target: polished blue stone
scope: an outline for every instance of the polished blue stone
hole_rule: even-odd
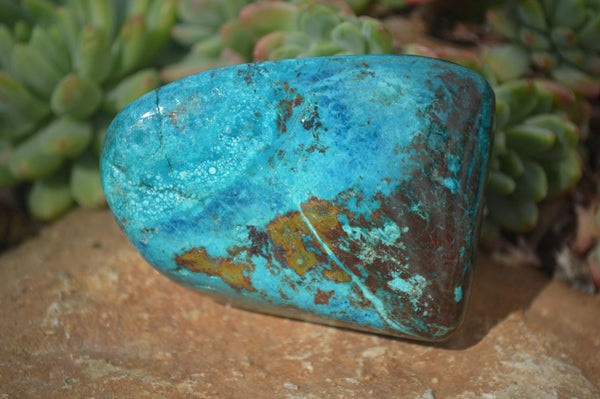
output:
[[[155,90],[130,104],[115,118],[106,137],[101,159],[102,180],[107,200],[122,230],[150,264],[175,281],[237,306],[258,311],[392,335],[428,340],[443,339],[460,325],[469,295],[482,209],[482,195],[491,141],[490,131],[494,106],[493,92],[483,79],[466,68],[437,60],[409,56],[352,56],[288,60],[227,67],[203,72]]]

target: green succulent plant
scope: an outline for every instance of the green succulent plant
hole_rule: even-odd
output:
[[[571,121],[564,110],[576,101],[574,95],[566,88],[549,81],[518,79],[501,84],[494,89],[496,97],[496,118],[494,130],[495,134],[489,175],[485,191],[487,213],[484,225],[484,238],[497,235],[501,229],[516,232],[525,232],[534,228],[538,220],[538,203],[544,199],[558,196],[573,187],[582,176],[582,164],[577,149],[579,141],[579,127]]]
[[[343,0],[352,8],[354,12],[359,13],[364,11],[371,6],[375,5],[379,6],[388,7],[396,10],[418,5],[430,3],[436,0]]]
[[[494,62],[493,68],[502,76],[503,70],[508,67],[517,75],[530,66],[549,77],[572,89],[578,94],[588,97],[599,97],[600,90],[600,0],[509,0],[504,8],[489,11],[488,19],[493,28],[511,42],[496,49],[492,48],[490,57]]]
[[[392,39],[388,31],[380,21],[366,16],[356,17],[350,10],[333,3],[314,3],[304,2],[289,8],[288,23],[272,30],[264,35],[250,28],[251,32],[259,38],[254,45],[252,55],[254,60],[258,61],[275,60],[290,58],[361,54],[380,54],[392,52]]]
[[[169,82],[208,69],[242,63],[246,61],[243,57],[230,49],[226,48],[221,32],[232,20],[236,19],[241,9],[246,5],[257,0],[177,0],[177,23],[172,27],[171,32],[172,39],[182,47],[184,55],[166,67],[161,72],[162,79]]]
[[[98,155],[103,137],[112,117],[130,101],[159,85],[158,71],[151,67],[152,62],[168,42],[170,29],[175,20],[175,0],[135,0],[130,2],[98,0],[70,0],[53,2],[48,0],[25,0],[18,2],[3,0],[1,8],[10,3],[15,14],[23,18],[9,26],[6,22],[0,25],[0,187],[31,182],[28,204],[33,215],[42,219],[53,219],[76,203],[88,207],[97,207],[105,204],[98,171]]]
[[[173,33],[174,39],[182,43],[193,44],[191,53],[181,61],[173,64],[163,69],[162,76],[166,81],[172,81],[187,75],[218,66],[237,64],[245,62],[316,56],[326,56],[348,54],[389,53],[392,49],[392,40],[388,31],[380,21],[367,17],[357,17],[345,2],[338,0],[261,1],[255,2],[229,0],[222,3],[203,1],[200,7],[195,8],[194,13],[180,9],[180,19],[182,23],[175,26]],[[202,25],[202,16],[214,11],[221,23],[220,27],[214,26],[201,34],[185,36],[183,32],[201,31],[196,25]]]

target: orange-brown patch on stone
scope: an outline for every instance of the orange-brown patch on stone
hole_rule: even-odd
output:
[[[317,292],[314,297],[314,303],[317,305],[328,305],[330,299],[333,295],[334,294],[334,290],[328,291],[326,292],[319,289],[317,289]]]
[[[339,210],[334,205],[328,201],[312,197],[307,203],[300,204],[303,211],[307,218],[318,233],[326,231],[338,230],[343,231],[339,222],[338,219]]]
[[[284,81],[284,88],[286,93],[286,98],[282,99],[279,103],[277,108],[283,111],[277,116],[277,126],[279,130],[283,133],[287,133],[287,122],[293,114],[294,108],[299,106],[304,102],[304,98],[300,94],[296,93],[295,97],[292,97],[296,91],[294,88],[290,88],[288,83]]]
[[[194,273],[204,273],[208,275],[220,277],[222,280],[233,288],[237,290],[243,289],[249,291],[256,291],[248,275],[253,269],[253,265],[234,261],[228,258],[211,256],[207,253],[206,249],[202,247],[189,250],[180,255],[175,255],[175,263],[180,266],[185,268]]]
[[[343,283],[351,281],[350,275],[340,268],[336,262],[331,265],[331,269],[323,269],[322,275],[327,279],[333,281],[337,283]]]
[[[287,264],[290,268],[294,269],[298,275],[304,275],[309,268],[316,265],[318,262],[315,254],[307,250],[305,246],[302,238],[311,235],[310,231],[299,212],[291,212],[284,215],[279,215],[267,225],[268,236],[275,247],[274,255],[283,264]]]

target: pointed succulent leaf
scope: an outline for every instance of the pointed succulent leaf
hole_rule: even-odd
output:
[[[501,171],[497,170],[491,170],[488,176],[486,187],[487,189],[501,195],[507,195],[511,193],[515,190],[516,185],[515,181],[512,177],[505,173]]]
[[[35,26],[32,31],[29,45],[33,47],[54,67],[63,75],[67,73],[71,67],[69,53],[67,49],[62,41],[62,37],[57,29],[51,29],[56,27],[43,28],[40,26]]]
[[[49,115],[50,109],[46,102],[41,101],[37,98],[17,80],[0,70],[0,122],[0,131],[7,139],[18,139],[23,137],[29,133],[39,121]]]
[[[548,50],[552,48],[552,44],[547,36],[543,33],[532,28],[524,26],[519,29],[519,36],[521,43],[528,47],[540,50]]]
[[[94,82],[85,79],[73,74],[69,74],[58,84],[53,93],[50,101],[53,112],[59,116],[66,115],[75,118],[82,119],[92,114],[100,104],[102,96],[102,92],[99,86]]]
[[[543,96],[550,96],[552,99],[552,108],[558,110],[564,110],[576,102],[576,97],[573,91],[567,87],[552,80],[546,79],[534,79],[534,84],[538,93],[542,93]]]
[[[56,16],[58,21],[57,25],[61,32],[65,42],[73,58],[76,58],[77,49],[80,39],[80,34],[81,26],[78,21],[71,8],[69,7],[61,7],[56,10]]]
[[[284,45],[290,45],[297,46],[303,48],[308,48],[311,43],[310,37],[305,32],[301,31],[295,31],[293,32],[284,32]]]
[[[90,123],[75,120],[67,117],[62,117],[53,121],[40,130],[36,135],[35,139],[38,143],[39,148],[43,154],[53,155],[57,155],[63,158],[70,158],[78,155],[87,147],[92,138],[92,129]]]
[[[44,25],[48,25],[56,21],[56,5],[48,0],[22,0],[21,5],[24,10],[32,20],[36,21],[36,23]]]
[[[587,15],[585,1],[583,0],[568,0],[570,1],[561,0],[556,2],[552,19],[555,26],[563,26],[578,29],[585,21]]]
[[[100,83],[104,82],[109,76],[113,67],[113,61],[110,52],[111,45],[107,33],[104,29],[95,27],[94,25],[87,25],[81,32],[76,52],[74,56],[74,70],[83,78]]]
[[[9,169],[12,174],[21,180],[32,180],[49,175],[58,170],[63,163],[63,158],[58,154],[49,154],[43,151],[40,140],[37,139],[37,136],[33,136],[18,145],[12,154],[9,163]]]
[[[513,196],[504,196],[488,192],[486,194],[486,203],[492,220],[499,225],[503,229],[515,232],[523,232],[530,231],[537,224],[538,218],[538,209],[536,203],[530,200],[522,200]]]
[[[594,98],[600,95],[600,83],[598,79],[591,76],[580,70],[565,64],[561,64],[551,72],[552,77],[557,81],[570,88],[576,93],[588,98]]]
[[[104,0],[87,0],[89,11],[89,20],[88,24],[95,26],[98,29],[105,31],[108,37],[113,37],[115,26],[115,16],[110,1]]]
[[[559,59],[557,55],[553,51],[541,50],[532,50],[530,53],[530,57],[534,65],[541,70],[546,71],[554,69],[559,63]]]
[[[548,196],[552,197],[563,193],[571,188],[580,180],[582,173],[581,159],[575,149],[571,149],[567,154],[559,159],[546,162],[542,161],[542,165],[548,177]]]
[[[526,116],[530,115],[531,111],[536,107],[538,99],[538,94],[535,86],[533,82],[528,80],[513,80],[496,87],[495,94],[498,99],[504,101],[508,106],[510,110],[510,117],[508,123],[509,125],[513,125],[523,120]]]
[[[12,56],[12,69],[25,84],[34,92],[48,99],[57,83],[62,78],[62,74],[57,68],[50,64],[46,58],[34,47],[21,43],[16,43],[13,49]]]
[[[510,117],[510,108],[508,104],[503,99],[498,98],[496,101],[496,105],[494,122],[495,126],[494,127],[494,131],[500,131],[504,129],[507,125],[509,121]]]
[[[554,144],[556,140],[556,134],[552,131],[546,128],[525,124],[521,124],[506,130],[506,140],[508,146],[515,149],[521,153],[531,155],[541,153],[551,148]]]
[[[150,4],[152,0],[130,0],[128,3],[129,6],[127,10],[127,17],[130,17],[138,15],[145,15],[147,12],[149,8]]]
[[[219,30],[219,34],[223,40],[224,46],[233,50],[244,58],[244,60],[249,61],[252,59],[252,54],[254,42],[254,39],[246,28],[242,26],[239,19],[234,19],[224,24]]]
[[[99,166],[99,161],[93,154],[85,154],[74,162],[70,175],[70,190],[73,197],[77,204],[84,207],[93,209],[105,206],[106,202],[101,185]]]
[[[304,32],[314,41],[325,40],[341,21],[341,17],[325,5],[315,4],[310,7],[301,11],[299,19],[298,29]]]
[[[513,44],[502,44],[493,46],[485,49],[482,53],[482,59],[484,64],[494,75],[500,82],[504,82],[518,78],[524,75],[529,66],[529,55],[525,48],[519,45]]]
[[[358,19],[361,21],[361,32],[367,43],[367,52],[370,54],[386,54],[392,51],[393,44],[391,34],[384,24],[373,18],[362,16]]]
[[[258,38],[274,31],[286,30],[290,30],[296,26],[295,21],[298,10],[296,5],[282,1],[263,1],[249,4],[240,10],[239,16],[239,20],[241,24],[253,37]]]
[[[551,29],[550,34],[552,41],[556,46],[560,47],[564,47],[568,48],[576,45],[578,41],[578,35],[572,28],[561,26],[555,26]]]
[[[11,70],[11,57],[12,51],[14,44],[14,40],[12,34],[6,25],[0,24],[0,67],[4,70]]]
[[[574,47],[569,48],[558,48],[557,50],[562,59],[568,63],[575,66],[579,68],[582,66],[586,59],[586,55],[582,49]]]
[[[346,51],[351,54],[362,54],[366,52],[366,43],[360,32],[358,27],[350,21],[346,21],[336,26],[331,33],[331,37],[335,43],[339,44]]]
[[[24,20],[20,20],[15,23],[13,30],[13,34],[16,42],[25,43],[29,41],[31,33],[32,26]]]
[[[154,59],[163,48],[170,38],[170,30],[176,20],[176,0],[154,0],[149,9],[146,15],[147,27],[144,54],[142,58],[142,63],[148,63]]]
[[[551,112],[553,106],[554,100],[554,94],[552,91],[540,88],[536,85],[534,80],[534,85],[536,89],[536,98],[537,96],[536,106],[531,110],[530,115],[543,114]],[[524,122],[528,121],[526,118]]]
[[[196,43],[191,49],[190,54],[193,55],[199,55],[207,57],[218,57],[220,53],[224,50],[224,46],[223,41],[221,37],[217,35]]]
[[[270,54],[276,49],[280,47],[285,43],[286,33],[281,31],[276,31],[268,34],[259,39],[256,44],[253,51],[253,59],[258,62],[263,62],[271,59]]]
[[[269,55],[269,60],[279,60],[295,58],[300,58],[302,54],[304,56],[309,56],[306,54],[307,48],[303,46],[292,44],[287,45],[285,44],[273,50]]]
[[[534,29],[543,30],[547,28],[546,18],[542,7],[538,0],[524,0],[519,2],[516,6],[516,11],[521,21],[526,25]]]
[[[598,12],[592,16],[578,32],[577,37],[577,43],[582,47],[594,51],[600,50],[600,12]],[[600,6],[593,8],[596,10],[600,10]]]
[[[500,155],[500,167],[501,171],[507,174],[514,179],[515,179],[522,175],[525,169],[524,162],[519,154],[515,150],[511,149],[507,149],[505,154]]]
[[[528,118],[525,122],[525,124],[536,126],[548,129],[554,132],[560,145],[574,149],[579,141],[578,127],[568,120],[556,114],[541,114]]]
[[[214,26],[215,21],[221,21],[222,17],[219,3],[223,3],[223,0],[181,0],[177,2],[177,14],[180,20],[193,25],[215,28]]]
[[[506,139],[506,135],[504,131],[502,130],[496,130],[495,132],[495,136],[493,142],[493,151],[494,155],[504,154],[507,150]],[[492,157],[492,161],[493,160],[497,157]],[[496,169],[500,168],[499,164]]]
[[[80,26],[84,26],[89,23],[90,11],[86,0],[66,0],[66,4],[69,9],[71,9],[74,16],[77,22]]]
[[[71,208],[73,204],[73,200],[70,189],[69,182],[69,175],[64,171],[52,176],[35,181],[28,196],[27,202],[29,210],[33,216],[42,220],[52,220],[57,218],[63,214]]]
[[[158,87],[159,81],[158,73],[153,69],[144,69],[120,81],[118,85],[108,91],[105,96],[103,107],[107,112],[115,114],[125,107],[129,103],[144,94]]]
[[[311,56],[316,57],[326,56],[330,56],[334,54],[337,54],[343,51],[343,48],[337,43],[329,41],[320,41],[322,42],[313,43],[311,46],[309,51]]]
[[[537,202],[545,198],[548,192],[548,181],[544,169],[537,163],[526,159],[523,161],[524,171],[516,180],[516,187],[514,192],[514,196],[523,200],[529,200]]]
[[[143,14],[136,14],[129,17],[122,26],[117,41],[117,57],[118,61],[115,70],[116,76],[121,77],[126,75],[136,69],[143,59],[146,43],[146,22]]]
[[[364,11],[367,7],[371,1],[369,0],[345,0],[347,4],[351,7],[354,12],[357,13]]]
[[[185,46],[191,46],[195,43],[205,40],[213,36],[214,34],[213,30],[207,26],[196,24],[187,23],[187,24],[181,23],[173,26],[171,30],[171,35],[174,40],[178,43]]]

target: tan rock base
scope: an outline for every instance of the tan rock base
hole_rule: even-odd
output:
[[[0,257],[0,398],[120,398],[125,397],[204,398],[600,398],[600,296],[586,296],[549,280],[535,270],[503,267],[482,257],[478,264],[470,309],[463,329],[444,344],[425,344],[360,333],[246,312],[216,304],[212,300],[181,287],[157,273],[137,253],[117,227],[110,213],[77,210],[22,246]]]

